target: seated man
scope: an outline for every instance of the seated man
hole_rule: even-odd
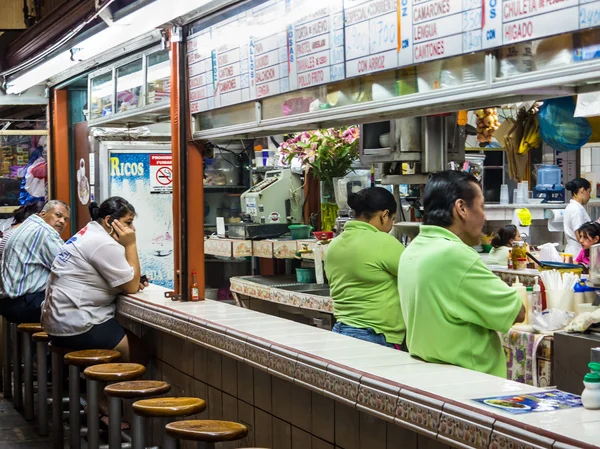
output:
[[[508,332],[512,325],[524,319],[525,310],[515,290],[507,285],[484,264],[479,254],[470,247],[479,244],[486,218],[484,212],[484,198],[477,180],[470,174],[454,171],[447,171],[434,174],[424,190],[424,221],[419,234],[403,253],[400,260],[398,282],[402,312],[407,326],[406,340],[410,354],[430,362],[451,364],[505,378],[507,370],[504,352],[497,332]]]
[[[44,300],[46,285],[53,261],[64,243],[60,236],[69,219],[69,207],[61,201],[50,200],[43,208],[39,215],[32,215],[27,219],[15,230],[6,243],[1,263],[2,273],[2,285],[4,297],[0,299],[0,314],[15,323],[34,322],[40,322],[41,314],[41,305]]]

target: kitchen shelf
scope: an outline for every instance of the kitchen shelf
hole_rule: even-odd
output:
[[[245,186],[233,186],[229,185],[221,186],[205,185],[204,188],[206,190],[220,191],[223,190],[246,190],[250,188],[251,187]]]

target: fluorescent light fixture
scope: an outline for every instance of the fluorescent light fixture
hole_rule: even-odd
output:
[[[111,26],[92,36],[71,49],[60,54],[41,64],[35,68],[7,82],[7,94],[18,94],[35,85],[40,84],[77,64],[78,62],[93,58],[122,44],[142,36],[166,23],[170,22],[203,6],[210,3],[210,0],[155,0],[154,2],[140,9],[135,11],[116,22]]]

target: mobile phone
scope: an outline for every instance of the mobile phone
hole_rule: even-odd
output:
[[[116,219],[113,215],[110,215],[109,219],[108,220],[108,225],[111,226],[112,224]]]
[[[144,284],[148,282],[148,279],[146,275],[142,275],[140,278],[140,284]]]

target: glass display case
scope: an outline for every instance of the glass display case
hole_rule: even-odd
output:
[[[148,55],[146,58],[147,72],[147,94],[146,104],[169,103],[170,99],[170,62],[168,49]]]
[[[143,59],[140,58],[132,62],[117,68],[116,71],[117,84],[116,82],[117,94],[117,112],[124,112],[141,107],[142,102],[140,98],[142,89],[144,76],[143,67]]]
[[[91,119],[95,119],[108,116],[113,113],[113,105],[114,89],[113,70],[98,75],[92,78],[90,84],[90,113]]]

